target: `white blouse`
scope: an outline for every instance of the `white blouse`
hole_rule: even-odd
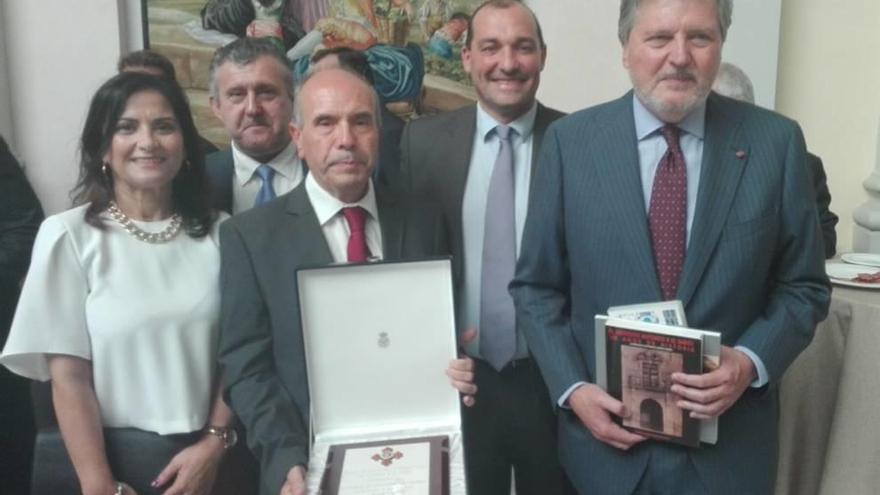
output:
[[[203,428],[208,417],[215,380],[219,307],[219,220],[209,235],[195,240],[183,231],[166,244],[150,244],[136,239],[107,216],[102,231],[84,222],[85,205],[47,218],[37,234],[32,260],[0,364],[25,377],[44,381],[49,379],[47,355],[55,353],[91,360],[95,390],[103,425],[110,427],[133,427],[162,434],[191,432]],[[135,222],[143,231],[158,232],[167,226],[171,219],[157,222]]]

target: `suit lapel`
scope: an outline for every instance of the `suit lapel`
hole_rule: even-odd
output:
[[[458,205],[458,218],[456,223],[461,227],[460,215],[462,202],[473,149],[474,135],[476,131],[476,107],[472,105],[464,109],[453,124],[448,130],[449,134],[449,140],[438,140],[438,143],[451,144],[453,149],[444,149],[442,153],[448,153],[449,160],[445,160],[446,166],[442,168],[443,174],[450,179],[441,182],[447,186],[446,194],[452,195],[452,204]]]
[[[445,132],[444,139],[438,139],[434,149],[437,154],[436,165],[437,175],[432,178],[440,190],[441,203],[449,206],[447,222],[450,226],[450,233],[453,244],[453,252],[462,254],[455,257],[453,261],[454,270],[458,279],[463,280],[463,238],[462,205],[471,158],[476,127],[476,105],[471,105],[458,111],[456,118],[450,121],[450,125],[440,132]]]
[[[536,113],[533,129],[532,144],[531,171],[532,181],[536,173],[537,164],[539,157],[541,145],[547,128],[553,120],[547,109],[540,103],[538,103]]]
[[[205,158],[206,172],[211,182],[212,192],[212,206],[216,209],[232,213],[232,185],[234,178],[234,160],[231,145],[229,148],[212,153]]]
[[[749,150],[748,144],[740,131],[741,117],[733,108],[712,93],[707,101],[705,133],[705,139],[699,186],[694,218],[683,271],[678,290],[678,297],[686,305],[691,298],[700,280],[711,255],[719,240],[746,164]]]
[[[333,263],[333,258],[323,232],[312,207],[305,189],[304,181],[290,193],[288,197],[286,209],[291,226],[291,231],[296,236],[295,243],[301,250],[296,256],[291,256],[291,252],[278,259],[288,259],[295,260],[300,265],[319,265]]]
[[[594,155],[597,173],[595,179],[604,183],[601,189],[605,192],[604,204],[609,205],[608,210],[612,224],[622,226],[617,230],[623,237],[621,247],[625,254],[624,258],[632,261],[639,274],[638,280],[650,281],[649,285],[659,301],[661,297],[652,251],[641,181],[638,150],[632,103],[633,94],[630,92],[616,102],[618,108],[609,112],[608,123],[601,134],[594,139],[596,145]]]
[[[376,194],[377,206],[380,218],[380,228],[382,235],[383,260],[397,260],[402,258],[403,234],[403,227],[405,219],[405,212],[398,207],[396,198],[385,191],[381,192],[377,190]]]

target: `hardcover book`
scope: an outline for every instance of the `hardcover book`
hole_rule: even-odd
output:
[[[693,447],[700,446],[700,421],[690,417],[688,412],[677,405],[678,397],[670,391],[672,374],[676,372],[699,374],[703,372],[703,336],[700,331],[669,325],[663,325],[631,320],[596,316],[597,384],[601,386],[612,396],[624,403],[630,412],[629,418],[619,419],[623,427],[635,432],[648,435],[654,438]]]
[[[689,327],[682,302],[678,300],[666,301],[612,307],[608,309],[608,317],[685,327]],[[715,369],[720,365],[721,343],[721,337],[720,332],[700,330],[695,330],[703,334],[703,359],[704,369],[708,370]],[[700,420],[700,441],[704,443],[716,444],[718,435],[718,417]]]

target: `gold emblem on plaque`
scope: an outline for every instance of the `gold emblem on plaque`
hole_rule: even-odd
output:
[[[379,462],[384,466],[389,466],[396,460],[401,459],[404,455],[402,452],[394,450],[392,447],[384,447],[379,453],[375,454],[371,457],[374,461]]]

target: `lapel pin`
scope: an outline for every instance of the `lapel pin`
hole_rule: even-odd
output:
[[[735,154],[738,159],[744,159],[746,156],[746,152],[742,150],[737,150]]]

